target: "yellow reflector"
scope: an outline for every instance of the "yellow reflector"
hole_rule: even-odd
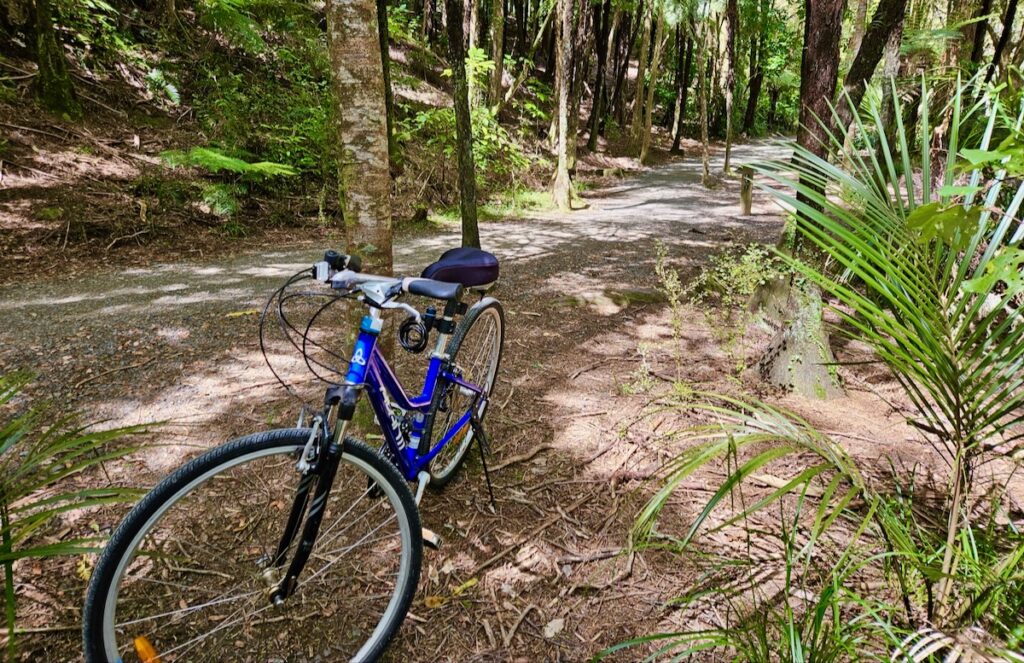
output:
[[[161,663],[159,658],[155,649],[145,636],[139,636],[134,639],[134,646],[137,654],[143,663]]]

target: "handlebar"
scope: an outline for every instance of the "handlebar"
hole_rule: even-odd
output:
[[[457,301],[461,299],[464,289],[461,284],[414,277],[389,277],[359,273],[361,262],[358,256],[351,256],[328,250],[324,256],[324,260],[315,264],[312,271],[315,279],[329,284],[336,289],[349,289],[357,287],[378,306],[402,293],[406,293],[446,301]]]

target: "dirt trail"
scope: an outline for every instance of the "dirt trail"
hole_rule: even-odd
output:
[[[482,226],[482,243],[503,261],[499,296],[508,312],[505,362],[490,424],[498,464],[508,464],[495,474],[498,516],[486,511],[486,491],[475,467],[446,491],[429,497],[423,508],[424,523],[447,538],[444,549],[425,558],[423,578],[413,613],[390,652],[395,660],[584,660],[617,641],[670,625],[662,608],[685,572],[650,555],[627,558],[611,554],[623,544],[637,498],[634,489],[665,454],[650,433],[626,425],[652,398],[629,396],[623,388],[637,368],[640,346],[665,342],[671,335],[654,272],[656,241],[665,242],[671,262],[685,273],[729,245],[773,241],[782,227],[776,206],[757,193],[752,216],[739,216],[738,182],[728,179],[715,191],[700,186],[700,161],[693,158],[649,170],[609,188],[587,194],[587,210]],[[161,441],[121,474],[154,478],[175,466],[193,449],[205,448],[230,436],[291,422],[295,409],[271,380],[256,346],[256,309],[285,277],[310,264],[324,247],[304,243],[202,263],[182,263],[143,269],[113,269],[84,278],[0,289],[0,372],[24,365],[40,374],[32,389],[55,398],[63,407],[81,409],[117,424],[165,420]],[[723,358],[697,319],[684,340],[686,381],[705,383],[723,380]],[[453,232],[396,243],[397,272],[414,274],[459,240]],[[75,587],[72,596],[38,611],[40,622],[68,624],[77,620]],[[786,155],[786,147],[764,141],[736,147],[733,163]],[[450,592],[475,578],[479,584],[453,601]]]

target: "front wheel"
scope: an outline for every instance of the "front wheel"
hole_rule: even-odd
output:
[[[409,488],[393,466],[359,441],[346,440],[319,534],[294,592],[279,607],[270,603],[270,590],[279,572],[268,563],[279,544],[299,483],[311,481],[295,469],[296,460],[310,435],[310,429],[288,429],[239,438],[199,456],[163,480],[134,507],[114,533],[95,566],[84,608],[84,650],[87,663],[159,661],[253,661],[376,660],[402,622],[417,588],[422,554],[421,526]]]
[[[467,382],[482,387],[484,397],[478,405],[477,418],[483,419],[487,402],[495,383],[502,355],[504,335],[504,313],[499,301],[488,297],[472,307],[460,323],[448,344],[447,351],[454,372]],[[451,383],[440,381],[431,408],[433,439],[440,440],[450,433],[473,404],[476,394]],[[469,423],[463,425],[431,461],[431,486],[441,488],[450,482],[463,462],[475,434]]]

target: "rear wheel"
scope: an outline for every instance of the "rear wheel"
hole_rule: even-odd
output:
[[[310,433],[309,428],[264,432],[235,440],[199,456],[163,480],[135,506],[114,533],[95,567],[84,609],[84,650],[88,662],[145,661],[155,653],[161,662],[245,660],[252,661],[373,660],[380,655],[404,619],[418,583],[422,552],[421,527],[412,495],[396,469],[362,443],[347,439],[317,540],[294,592],[278,607],[268,599],[277,569],[266,569],[277,546],[302,475],[294,467]]]
[[[472,307],[460,323],[447,348],[455,374],[467,382],[482,387],[486,397],[492,393],[500,363],[504,336],[504,313],[499,301],[489,298]],[[442,382],[438,386],[431,407],[433,439],[439,441],[456,427],[459,421],[472,405],[476,394],[453,383]],[[431,486],[439,488],[450,482],[461,465],[472,442],[474,433],[470,425],[465,423],[431,461]],[[483,419],[487,402],[484,398],[478,406],[477,417]]]

